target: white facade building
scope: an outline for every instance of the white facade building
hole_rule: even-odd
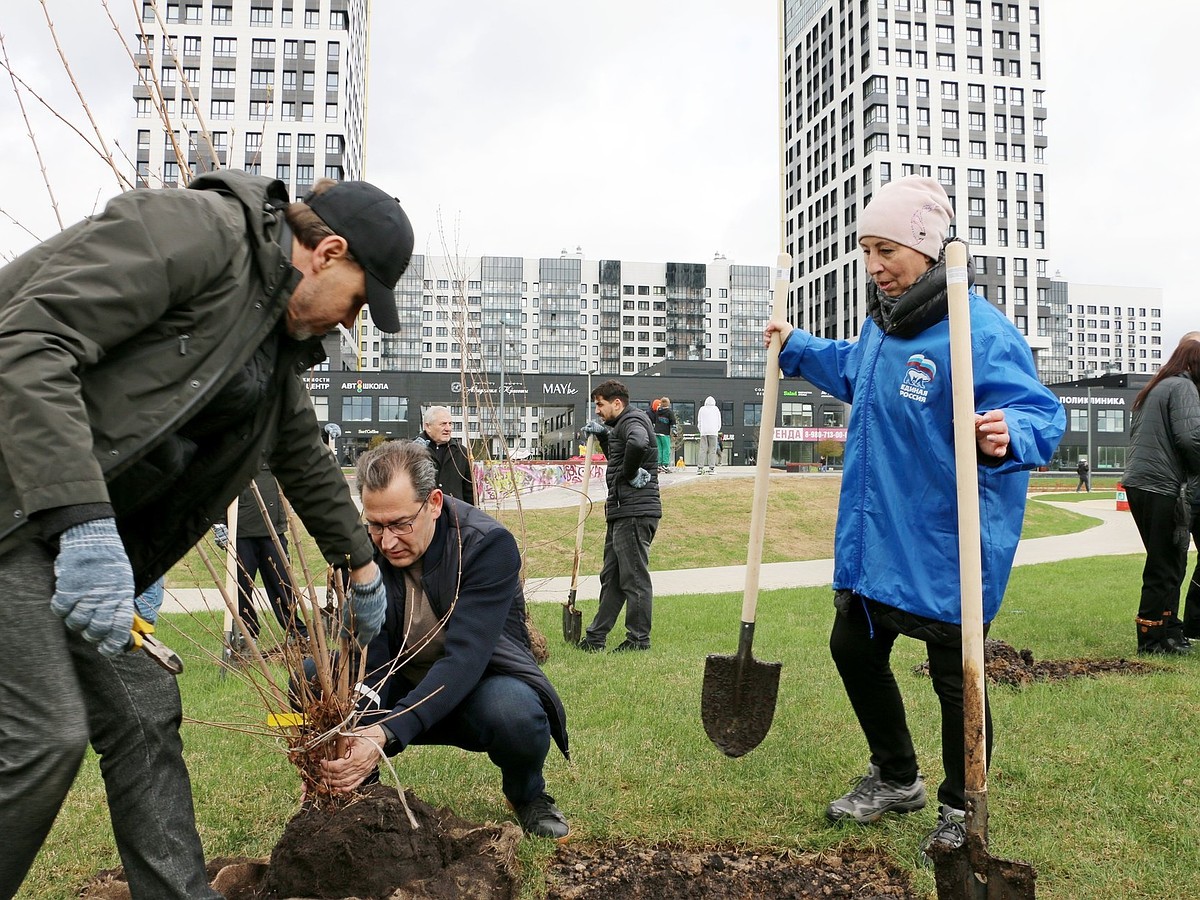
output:
[[[766,266],[739,265],[720,257],[708,263],[640,262],[590,259],[564,251],[559,257],[533,258],[486,256],[463,258],[416,255],[397,287],[403,329],[396,335],[385,335],[363,318],[358,347],[361,368],[394,371],[483,371],[497,366],[512,372],[574,374],[598,370],[609,377],[634,374],[666,359],[720,360],[732,376],[761,376],[765,360],[761,334],[771,310],[772,270]]]
[[[319,178],[357,179],[362,177],[367,34],[367,0],[145,0],[131,46],[135,46],[140,78],[134,87],[137,185],[146,187],[184,185],[188,178],[216,168],[233,167],[281,179],[292,197],[303,196]]]
[[[1068,290],[1066,343],[1069,357],[1068,363],[1069,381],[1114,373],[1143,375],[1155,373],[1174,348],[1162,346],[1162,290],[1157,288],[1126,287],[1069,283]]]
[[[784,96],[785,242],[794,262],[788,311],[793,321],[817,334],[834,338],[854,338],[865,315],[866,278],[857,245],[857,218],[876,188],[891,179],[914,173],[938,178],[954,204],[956,233],[970,244],[978,289],[1013,321],[1033,347],[1043,381],[1066,378],[1065,307],[1051,291],[1044,227],[1047,214],[1045,85],[1042,76],[1039,0],[784,0],[783,70]]]

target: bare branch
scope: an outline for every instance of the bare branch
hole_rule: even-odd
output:
[[[64,227],[57,200],[49,181],[44,161],[41,154],[40,149],[22,99],[16,80],[12,75],[3,35],[0,35],[0,53],[2,53],[5,67],[9,72],[14,94],[27,129],[27,135],[32,145],[49,197],[60,230]]]
[[[2,215],[19,228],[27,233],[36,241],[40,243],[42,239],[0,206],[0,215]]]
[[[45,0],[39,0],[41,5],[52,40],[59,57],[84,111],[95,133],[103,151],[101,155],[111,168],[117,180],[119,189],[124,190],[128,183],[121,173],[106,145],[102,134],[81,91],[65,54],[59,42],[58,37]]]

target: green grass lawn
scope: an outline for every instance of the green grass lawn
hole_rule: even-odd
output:
[[[663,517],[652,548],[652,568],[660,570],[736,565],[745,565],[753,485],[749,479],[697,479],[663,490]],[[768,503],[768,519],[762,557],[764,563],[831,558],[840,479],[791,477],[771,479]],[[527,578],[570,576],[579,507],[488,511],[509,527],[525,550]],[[1027,507],[1023,538],[1079,532],[1097,523],[1095,519],[1031,502]],[[605,528],[603,503],[595,503],[586,521],[580,574],[598,574],[602,557]],[[213,583],[194,548],[168,575],[168,587],[209,586]],[[304,535],[305,558],[323,586],[324,563],[312,540]]]
[[[912,871],[918,888],[933,897],[932,877],[914,866],[916,844],[935,821],[935,808],[866,827],[829,828],[823,820],[823,807],[866,768],[866,749],[827,652],[827,637],[832,611],[828,588],[764,592],[759,601],[755,656],[784,664],[774,725],[763,744],[742,759],[726,759],[706,740],[698,706],[705,654],[735,651],[741,595],[656,598],[653,651],[630,656],[584,654],[562,645],[558,604],[537,605],[531,613],[552,647],[546,667],[568,709],[573,759],[569,764],[553,751],[546,770],[549,789],[574,826],[574,842],[587,846],[633,842],[752,848],[773,852],[853,846],[881,851]],[[997,745],[989,780],[992,854],[1031,861],[1040,871],[1039,896],[1045,900],[1116,900],[1200,897],[1200,829],[1191,805],[1200,776],[1191,769],[1200,725],[1200,659],[1166,663],[1151,677],[1117,677],[992,690]],[[261,722],[264,708],[249,685],[237,678],[223,679],[200,647],[218,644],[199,617],[170,616],[159,634],[188,658],[180,683],[187,715],[200,723],[183,726],[202,838],[208,855],[267,854],[297,804],[298,781],[276,743],[238,729]],[[1134,648],[1133,618],[1143,559],[1135,555],[1084,559],[1015,569],[1004,607],[991,634],[1041,658],[1128,656]],[[68,899],[95,870],[117,865],[95,757],[88,757],[22,896]],[[476,821],[506,817],[497,772],[482,755],[421,746],[393,759],[403,783],[425,799]],[[937,703],[928,681],[910,672],[922,659],[920,643],[901,639],[893,659],[930,792],[940,780]],[[532,886],[553,850],[544,841],[523,841],[520,863]],[[595,608],[581,603],[586,618]]]

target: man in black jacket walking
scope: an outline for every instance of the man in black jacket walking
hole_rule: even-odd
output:
[[[531,653],[520,574],[521,559],[515,539],[503,526],[482,511],[447,496],[436,486],[434,466],[421,443],[393,440],[363,455],[357,465],[357,484],[388,597],[383,631],[368,646],[365,683],[359,686],[361,719],[347,756],[323,764],[332,790],[349,792],[375,773],[381,754],[394,755],[413,744],[447,745],[484,753],[501,769],[503,792],[526,833],[565,842],[570,827],[545,789],[543,768],[552,737],[566,757],[568,750],[565,713],[557,693]]]
[[[599,608],[579,648],[589,652],[602,652],[622,606],[626,606],[626,638],[615,651],[638,651],[650,649],[653,589],[648,567],[648,556],[662,513],[658,482],[658,449],[653,426],[646,413],[629,405],[629,393],[621,381],[609,380],[596,387],[591,396],[602,422],[587,422],[583,432],[596,435],[607,458],[606,482],[609,489],[605,507],[607,526],[600,580]]]
[[[452,438],[453,424],[450,411],[446,406],[432,406],[423,415],[423,431],[416,440],[427,447],[437,469],[437,486],[443,493],[475,506],[473,468],[466,449]]]

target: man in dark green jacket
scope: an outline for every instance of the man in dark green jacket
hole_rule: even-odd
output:
[[[207,884],[178,729],[182,710],[175,680],[142,653],[127,654],[136,593],[154,582],[198,540],[258,469],[263,454],[327,558],[352,570],[348,623],[364,645],[381,627],[385,598],[382,579],[344,479],[325,445],[299,373],[323,358],[319,337],[339,325],[351,326],[366,302],[383,331],[399,329],[392,291],[412,255],[413,231],[397,201],[366,182],[322,183],[301,203],[289,203],[281,182],[227,170],[199,177],[188,190],[138,190],[119,195],[100,213],[45,241],[0,270],[0,555],[0,631],[17,651],[0,655],[0,898],[17,892],[66,795],[89,740],[99,755],[115,837],[133,897],[216,898]]]

